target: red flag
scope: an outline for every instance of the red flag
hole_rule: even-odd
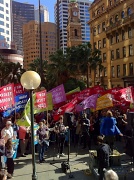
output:
[[[14,104],[14,84],[9,84],[0,88],[0,111],[4,111],[8,109],[9,108],[11,108]]]
[[[14,95],[16,96],[20,94],[23,94],[24,93],[24,89],[22,85],[19,83],[15,84],[14,85]]]
[[[47,100],[46,95],[46,90],[42,90],[44,91],[36,92],[35,95],[36,95],[35,106],[38,108],[42,108],[40,109],[45,108],[47,107],[47,102],[46,98]]]

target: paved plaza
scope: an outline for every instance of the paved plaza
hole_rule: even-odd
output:
[[[66,180],[70,179],[81,180],[93,180],[97,179],[95,175],[94,174],[90,174],[89,167],[89,156],[88,149],[84,150],[80,149],[77,156],[76,157],[76,152],[77,148],[73,148],[73,150],[71,150],[70,157],[70,166],[72,178],[70,175],[69,169],[67,173],[68,174],[64,174],[61,169],[61,162],[68,160],[68,156],[60,158],[60,159],[56,157],[56,153],[52,145],[48,150],[47,154],[45,156],[46,162],[42,164],[38,164],[38,157],[36,153],[36,157],[37,161],[36,166],[36,170],[38,178],[38,180]],[[15,163],[14,180],[28,180],[32,179],[32,162],[31,160],[32,156],[28,154],[26,158],[22,157],[18,157],[15,161]],[[131,164],[131,159],[123,153],[122,152],[121,163],[123,168],[122,168],[125,173],[125,176],[120,176],[120,179],[134,180],[134,171],[132,172],[131,173],[133,167]],[[121,147],[120,142],[118,145],[117,143],[119,150]],[[66,155],[67,153],[67,146],[65,149]]]

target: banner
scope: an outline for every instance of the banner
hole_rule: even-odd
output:
[[[52,89],[53,90],[48,91],[52,93],[52,96],[53,104],[57,104],[61,102],[66,101],[66,96],[63,84],[58,86],[57,87]]]
[[[36,108],[40,108],[40,109],[48,107],[47,106],[47,101],[46,94],[46,90],[44,90],[40,92],[36,92],[35,95],[35,104],[34,104]]]
[[[0,88],[0,111],[4,111],[8,109],[9,108],[11,108],[14,104],[14,84],[9,84]]]
[[[96,110],[96,111],[99,110],[104,109],[109,107],[113,107],[112,97],[111,94],[106,94],[102,96],[97,99]]]
[[[15,84],[14,85],[14,95],[16,96],[20,94],[23,94],[24,93],[24,89],[22,85],[19,83]]]
[[[29,93],[27,92],[23,94],[21,94],[15,97],[15,110],[16,112],[20,112],[21,110],[21,113],[24,109],[27,102],[29,98]]]
[[[92,95],[87,98],[79,104],[75,106],[76,111],[80,112],[86,109],[91,108],[96,109],[96,105],[98,96],[98,94],[93,94],[95,95]]]
[[[75,88],[77,89],[72,90],[65,94],[68,95],[69,95],[73,93],[80,92],[80,87]]]
[[[34,124],[34,145],[38,144],[38,140],[37,131],[39,129],[39,125],[38,124]]]

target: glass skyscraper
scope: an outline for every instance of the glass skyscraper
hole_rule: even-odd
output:
[[[13,39],[13,40],[16,44],[17,46],[17,50],[21,51],[19,52],[22,53],[23,53],[23,49],[22,34],[23,25],[27,23],[32,20],[34,20],[34,5],[32,4],[16,2],[17,1],[13,1],[12,4],[12,29],[13,35],[12,33]]]

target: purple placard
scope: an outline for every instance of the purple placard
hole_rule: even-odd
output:
[[[56,104],[66,101],[66,96],[63,84],[62,84],[58,86],[57,87],[52,89],[53,90],[48,91],[52,93],[52,96],[53,104]]]

